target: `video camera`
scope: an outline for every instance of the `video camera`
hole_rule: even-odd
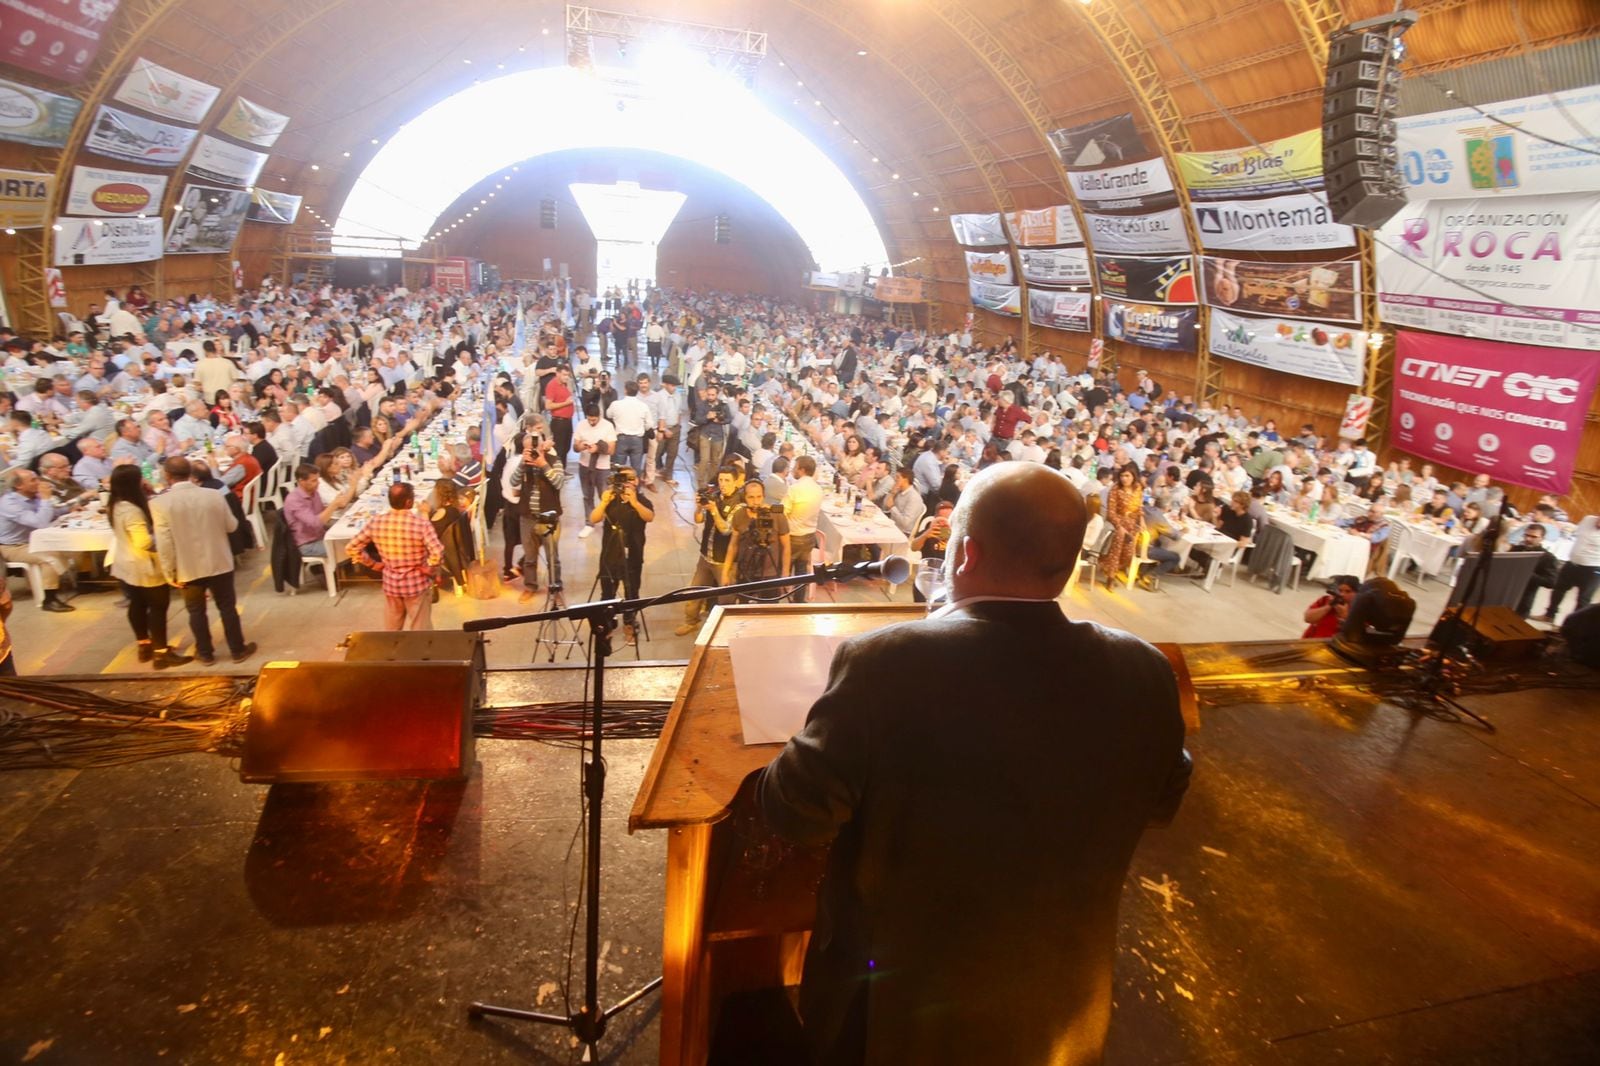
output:
[[[715,485],[706,485],[698,489],[696,493],[696,499],[703,506],[709,507],[715,504],[721,497],[720,489]]]

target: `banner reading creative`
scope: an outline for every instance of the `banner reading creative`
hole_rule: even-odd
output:
[[[69,83],[80,81],[98,53],[106,29],[117,10],[120,0],[81,0],[67,3],[44,0],[0,0],[0,61]]]
[[[965,255],[968,277],[973,280],[1002,285],[1015,284],[1015,278],[1010,252],[987,253],[967,251]]]
[[[294,224],[303,201],[302,196],[270,191],[254,187],[251,191],[251,204],[246,216],[247,220],[280,224]]]
[[[1083,243],[1083,237],[1071,207],[1066,204],[1034,210],[1025,210],[1003,213],[1004,224],[1013,243],[1020,247],[1045,247],[1061,245],[1078,245]]]
[[[65,209],[74,216],[124,216],[159,213],[168,178],[162,175],[101,169],[79,165],[74,168]]]
[[[893,303],[909,303],[922,302],[924,298],[922,280],[913,278],[884,276],[875,279],[874,292],[875,298],[882,302]]]
[[[1086,212],[1084,216],[1095,252],[1153,253],[1190,251],[1188,238],[1180,208],[1143,215],[1100,215]]]
[[[1156,157],[1097,169],[1068,171],[1068,177],[1075,195],[1084,208],[1102,212],[1121,212],[1165,210],[1178,203],[1171,176],[1163,158]]]
[[[289,117],[256,104],[241,96],[235,98],[217,127],[219,132],[240,141],[264,147],[271,147],[287,126]]]
[[[221,91],[218,87],[202,82],[141,58],[135,62],[112,98],[118,101],[141,109],[158,116],[194,124],[200,123]]]
[[[1317,128],[1294,136],[1238,148],[1207,152],[1183,152],[1177,154],[1178,171],[1193,201],[1265,196],[1323,188],[1321,129]]]
[[[1147,157],[1150,153],[1136,129],[1130,112],[1078,126],[1054,130],[1048,136],[1059,154],[1062,164],[1068,168],[1088,168],[1112,165],[1129,160]]]
[[[949,219],[957,243],[974,247],[994,247],[1008,244],[998,212],[986,214],[952,214]]]
[[[1493,479],[1561,495],[1569,490],[1584,421],[1600,371],[1600,355],[1468,338],[1399,331],[1396,350],[1391,433],[1392,443],[1422,458],[1468,471],[1489,473]]]
[[[1067,292],[1030,288],[1028,295],[1029,301],[1029,319],[1032,324],[1046,327],[1079,332],[1089,332],[1091,328],[1091,315],[1092,295],[1087,292]]]
[[[1198,308],[1192,307],[1131,303],[1114,300],[1103,300],[1102,305],[1104,320],[1103,332],[1109,338],[1151,348],[1179,351],[1195,351]]]
[[[1296,251],[1355,247],[1355,235],[1352,227],[1336,224],[1324,194],[1296,193],[1259,200],[1222,200],[1191,205],[1201,243],[1206,249],[1264,251]]]
[[[1209,350],[1221,357],[1299,376],[1357,386],[1363,383],[1366,335],[1358,329],[1298,321],[1240,316],[1214,309],[1209,317]]]
[[[1399,164],[1411,197],[1416,200],[1482,196],[1487,193],[1534,194],[1587,192],[1600,188],[1600,84],[1554,93],[1397,119]]]
[[[995,313],[1012,317],[1021,317],[1020,299],[1020,287],[1013,285],[1004,285],[992,284],[977,280],[969,280],[969,295],[973,305]]]
[[[230,251],[251,203],[250,193],[246,191],[193,184],[187,184],[167,236],[165,249],[168,254],[224,253]]]
[[[1386,321],[1446,332],[1557,347],[1600,349],[1600,196],[1592,193],[1525,197],[1503,196],[1472,200],[1439,200],[1408,204],[1376,235],[1379,306]]]
[[[42,228],[48,220],[52,193],[54,188],[54,175],[49,173],[0,169],[0,227],[27,229]]]
[[[54,262],[57,267],[93,265],[116,265],[162,259],[162,220],[157,217],[141,219],[87,219],[59,217],[55,224],[61,228],[54,235]]]
[[[1188,256],[1157,258],[1146,258],[1096,255],[1095,270],[1098,290],[1103,296],[1135,301],[1176,304],[1192,304],[1197,302],[1192,258]]]
[[[1356,260],[1309,263],[1260,262],[1208,256],[1201,258],[1204,302],[1211,306],[1266,315],[1346,322],[1361,321],[1360,295],[1361,264]]]
[[[1022,248],[1018,250],[1023,278],[1030,285],[1037,284],[1062,286],[1089,285],[1091,280],[1088,251],[1082,247],[1054,249],[1032,249]]]
[[[83,105],[80,100],[5,79],[0,79],[0,139],[43,147],[64,147],[70,134],[71,127]]]
[[[116,159],[163,167],[174,167],[184,157],[196,135],[196,131],[172,125],[102,105],[87,135],[84,146],[85,150]]]

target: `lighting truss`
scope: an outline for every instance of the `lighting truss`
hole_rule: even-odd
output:
[[[566,8],[566,47],[568,65],[582,69],[594,67],[594,43],[601,40],[614,41],[624,51],[629,44],[648,42],[670,44],[703,53],[713,65],[737,77],[746,85],[752,84],[757,70],[767,56],[769,36],[765,32],[733,27],[723,27],[569,4]]]

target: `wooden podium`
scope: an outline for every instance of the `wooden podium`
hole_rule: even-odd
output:
[[[852,605],[805,605],[717,607],[698,637],[683,680],[631,811],[628,830],[663,829],[669,831],[666,874],[660,1062],[696,1066],[707,1059],[715,1003],[732,990],[798,984],[826,851],[785,845],[728,816],[744,779],[773,760],[781,744],[744,745],[728,642],[735,635],[854,634],[926,616],[922,605],[894,604]]]

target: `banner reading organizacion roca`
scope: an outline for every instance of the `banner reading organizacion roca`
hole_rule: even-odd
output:
[[[1403,331],[1397,337],[1391,431],[1393,444],[1420,457],[1468,471],[1488,473],[1496,480],[1558,494],[1568,492],[1586,415],[1600,370],[1600,354]]]

